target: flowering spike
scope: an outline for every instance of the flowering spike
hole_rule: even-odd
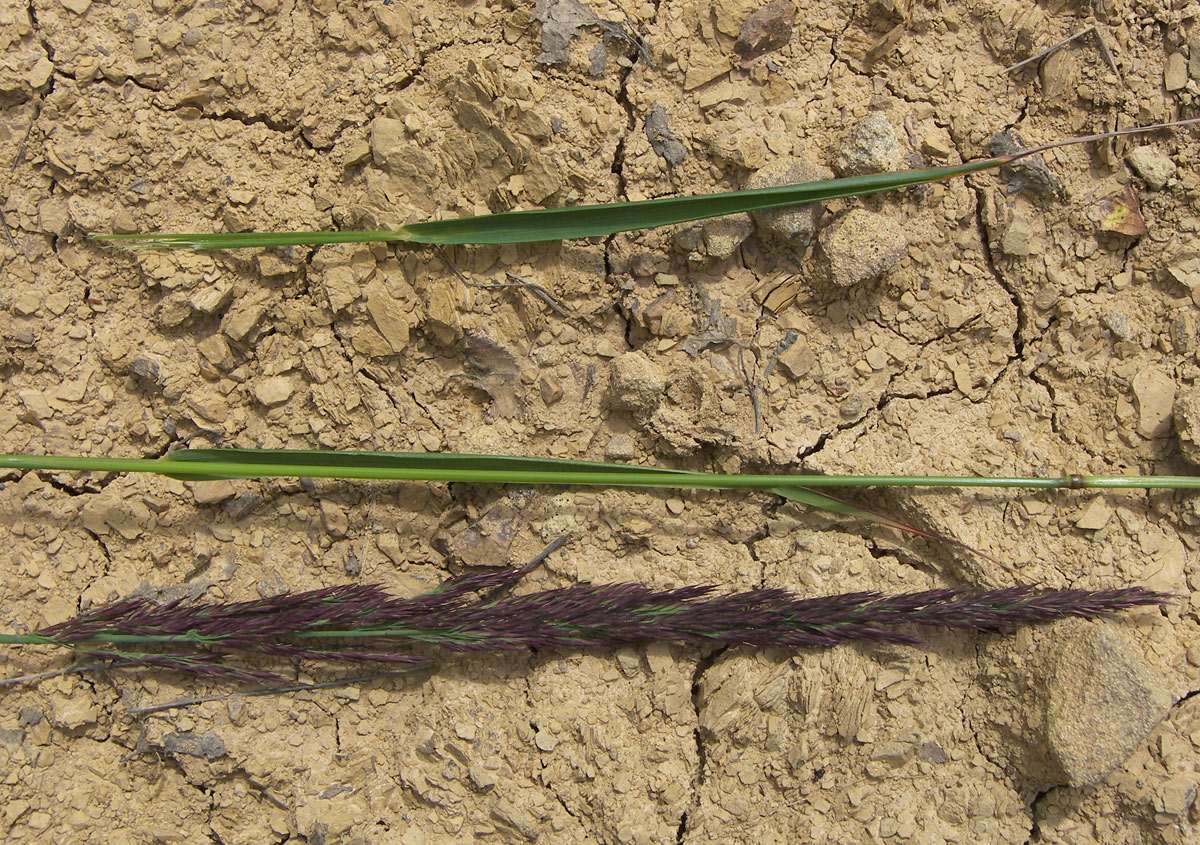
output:
[[[279,681],[271,672],[228,664],[231,653],[263,658],[340,662],[373,662],[422,666],[431,658],[406,651],[414,645],[439,647],[449,652],[499,652],[526,649],[597,649],[662,641],[791,648],[827,647],[850,640],[918,644],[919,637],[896,626],[929,626],[986,632],[1069,617],[1096,617],[1140,606],[1165,604],[1171,596],[1135,587],[1100,590],[1045,590],[1026,585],[980,592],[940,589],[886,596],[870,591],[803,599],[783,589],[760,589],[722,595],[706,584],[659,591],[637,583],[583,584],[520,595],[506,595],[527,569],[494,571],[453,577],[427,593],[409,598],[395,597],[377,585],[347,585],[233,603],[172,601],[160,605],[140,597],[85,611],[74,618],[27,635],[0,635],[0,644],[53,644],[126,665],[174,669],[194,676],[235,681]]]

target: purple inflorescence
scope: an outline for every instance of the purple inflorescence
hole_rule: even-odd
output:
[[[130,599],[87,611],[68,621],[40,630],[37,635],[92,655],[114,659],[126,664],[172,668],[197,676],[245,680],[279,680],[266,670],[234,667],[226,662],[232,652],[278,659],[385,663],[416,667],[429,664],[431,658],[399,650],[419,644],[459,652],[494,652],[527,649],[595,649],[662,641],[791,648],[824,647],[851,640],[919,644],[919,637],[896,626],[932,626],[985,631],[1049,621],[1067,616],[1092,617],[1169,601],[1171,596],[1134,587],[1105,590],[1043,590],[1026,585],[982,592],[942,589],[888,596],[865,592],[804,599],[782,589],[763,589],[720,595],[709,585],[658,591],[639,584],[578,585],[520,595],[503,595],[524,573],[519,569],[453,577],[425,595],[398,599],[376,585],[349,585],[233,603],[172,601],[160,605],[144,599]]]

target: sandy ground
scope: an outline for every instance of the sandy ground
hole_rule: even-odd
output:
[[[1200,59],[1196,4],[1140,0],[1063,3],[801,0],[744,29],[761,0],[353,2],[0,1],[0,165],[6,231],[0,239],[0,450],[154,457],[183,444],[512,453],[726,470],[1023,474],[1193,472],[1200,412],[1200,252],[1195,131],[1054,151],[1039,169],[982,176],[775,220],[736,218],[591,242],[436,251],[366,247],[207,254],[131,254],[87,241],[96,232],[376,227],[439,216],[732,189],[787,174],[936,165],[985,155],[994,133],[1012,129],[1027,143],[1195,115]],[[519,563],[566,529],[577,538],[526,586],[621,579],[788,587],[806,594],[1032,582],[1089,588],[1136,582],[1180,595],[1170,609],[994,636],[936,635],[928,648],[848,648],[800,654],[676,648],[453,660],[432,674],[270,697],[238,697],[137,717],[133,709],[229,688],[144,672],[66,676],[0,691],[0,829],[7,841],[188,842],[1186,842],[1196,837],[1200,691],[1200,499],[1174,494],[892,493],[869,504],[979,549],[1000,562],[748,494],[536,490],[279,481],[195,484],[132,476],[7,475],[0,491],[0,625],[31,628],[136,590],[187,587],[193,595],[238,599],[363,579],[411,594],[466,566]],[[27,648],[2,655],[7,676],[67,666],[63,657]],[[1094,24],[1116,65],[1089,34],[1043,62],[1006,74],[1003,68]],[[1112,214],[1139,203],[1146,234]],[[557,308],[513,283],[543,287]]]

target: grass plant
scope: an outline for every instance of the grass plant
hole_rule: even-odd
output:
[[[1013,153],[951,166],[850,177],[794,185],[702,195],[510,212],[408,224],[392,230],[366,231],[112,234],[94,236],[96,240],[137,248],[173,249],[186,248],[201,250],[376,242],[449,245],[454,244],[505,244],[602,237],[621,232],[666,226],[743,212],[758,211],[902,189],[998,168],[1055,148],[1200,123],[1197,118],[1061,140]]]
[[[86,456],[0,455],[0,469],[87,472],[152,473],[183,480],[284,477],[503,484],[757,490],[805,501],[797,492],[815,488],[918,487],[1061,489],[1200,489],[1200,476],[1069,475],[1056,477],[1002,476],[748,474],[721,474],[601,462],[471,454],[247,449],[182,449],[160,458],[115,458]]]

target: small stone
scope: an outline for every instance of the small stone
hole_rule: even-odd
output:
[[[656,102],[647,117],[645,123],[645,132],[653,150],[660,156],[664,158],[670,167],[675,167],[682,163],[687,155],[687,148],[670,129],[664,107]]]
[[[633,460],[636,456],[636,444],[632,436],[625,434],[616,434],[611,437],[606,445],[605,454],[607,459],[622,461]]]
[[[1080,788],[1095,785],[1136,750],[1167,713],[1172,703],[1165,678],[1155,672],[1130,637],[1109,623],[1073,620],[1056,624],[1054,641],[1046,669],[1047,695],[1045,706],[1046,740],[1052,759],[1060,766],[1070,786]]]
[[[819,244],[829,280],[839,287],[850,287],[882,275],[897,265],[905,255],[908,245],[904,229],[890,217],[856,208],[841,217],[820,233]]]
[[[612,404],[615,408],[628,411],[640,416],[649,415],[659,406],[665,386],[665,379],[661,368],[642,352],[630,352],[613,359],[609,393]]]
[[[953,142],[947,130],[931,122],[925,126],[921,135],[920,148],[924,155],[937,159],[947,159],[956,151]]]
[[[475,740],[477,733],[477,728],[473,723],[461,721],[454,724],[455,735],[461,739],[469,742]]]
[[[153,54],[153,45],[149,38],[143,34],[139,34],[134,36],[132,44],[132,54],[135,61],[145,61],[151,58]]]
[[[336,539],[341,539],[347,536],[349,529],[348,517],[344,510],[331,501],[323,500],[320,506],[322,526],[329,535]]]
[[[401,353],[408,343],[410,330],[417,322],[410,303],[404,302],[393,297],[382,282],[377,280],[369,283],[365,288],[367,310],[379,332],[391,348],[393,353]]]
[[[233,482],[227,479],[216,480],[192,482],[190,486],[196,503],[204,505],[217,504],[236,495],[236,489]]]
[[[36,90],[41,88],[48,83],[53,73],[54,67],[52,62],[45,56],[40,56],[30,70],[27,79],[30,87]]]
[[[887,351],[879,347],[874,347],[865,353],[865,360],[872,370],[878,371],[884,369],[888,361],[888,356]]]
[[[808,204],[754,212],[753,217],[759,227],[782,239],[800,246],[806,245],[811,241],[824,207],[822,203]],[[831,170],[806,158],[789,156],[773,161],[756,171],[745,183],[745,188],[749,190],[833,179],[834,174]]]
[[[1164,87],[1169,93],[1185,88],[1188,78],[1188,61],[1183,53],[1177,52],[1168,56],[1164,71]]]
[[[915,746],[910,743],[889,741],[877,743],[871,748],[870,757],[872,761],[884,762],[895,767],[901,766],[914,756],[916,752]]]
[[[542,752],[551,752],[557,747],[557,740],[551,734],[544,730],[539,730],[535,735],[535,744]]]
[[[752,234],[753,226],[750,216],[744,212],[705,220],[701,225],[706,255],[711,259],[724,260],[732,257],[741,245]]]
[[[262,277],[276,279],[287,275],[295,271],[296,267],[291,263],[273,252],[259,254],[257,261],[259,273]]]
[[[507,563],[520,521],[520,516],[516,509],[505,502],[500,502],[490,508],[477,519],[450,539],[447,550],[462,564],[475,567],[502,566]]]
[[[791,40],[796,13],[796,9],[790,0],[775,0],[766,6],[750,15],[743,24],[733,49],[745,62],[764,54],[781,48]]]
[[[1174,410],[1174,420],[1183,458],[1196,466],[1200,466],[1200,387],[1194,386],[1181,393],[1176,399]]]
[[[1197,328],[1195,318],[1187,309],[1180,309],[1172,315],[1169,330],[1170,341],[1175,351],[1187,356],[1193,352],[1197,335]]]
[[[1008,255],[1019,257],[1027,256],[1040,251],[1040,241],[1027,207],[1019,204],[1014,207],[1012,216],[1004,230],[1000,240],[1000,250]]]
[[[936,742],[932,741],[926,741],[921,744],[918,755],[918,759],[927,762],[937,764],[942,764],[949,761],[949,757],[945,750]]]
[[[14,301],[12,308],[14,313],[19,316],[26,317],[35,315],[41,306],[42,302],[42,298],[35,294],[26,292],[18,295]]]
[[[1143,145],[1133,148],[1128,154],[1128,160],[1131,167],[1146,183],[1149,188],[1154,191],[1160,190],[1176,173],[1176,166],[1172,159],[1156,147],[1151,145]]]
[[[478,763],[473,763],[468,768],[468,774],[474,788],[480,792],[485,792],[495,787],[498,780],[496,774],[488,770]]]
[[[724,56],[705,56],[701,55],[696,57],[689,66],[685,76],[683,86],[685,91],[691,91],[729,73],[732,67],[728,58]]]
[[[226,370],[232,368],[233,363],[231,351],[227,342],[223,336],[218,334],[206,337],[197,344],[197,351],[214,367],[220,370]]]
[[[1112,517],[1113,510],[1101,496],[1092,500],[1075,522],[1077,528],[1095,531],[1104,527]]]
[[[78,15],[82,15],[90,9],[91,0],[60,0],[61,5],[68,10]]]
[[[378,117],[371,123],[370,144],[370,150],[376,166],[386,168],[389,157],[408,144],[407,134],[402,120],[385,117]]]
[[[873,173],[899,171],[905,166],[904,154],[894,129],[886,117],[878,112],[866,116],[855,125],[840,146],[833,162],[834,169],[843,176],[864,175]]]
[[[779,364],[792,379],[800,379],[809,373],[815,365],[816,357],[810,347],[802,343],[798,343],[791,346],[780,355],[778,359]]]
[[[669,513],[676,516],[682,514],[685,508],[685,504],[681,498],[673,497],[666,500],[666,507]]]
[[[1151,367],[1140,370],[1132,379],[1132,388],[1139,415],[1137,430],[1143,437],[1152,438],[1169,435],[1175,397],[1176,386],[1173,379],[1163,370]]]
[[[295,390],[292,381],[288,376],[276,376],[264,379],[256,383],[254,387],[254,395],[258,402],[269,407],[281,404],[287,401]]]
[[[1195,778],[1177,776],[1168,780],[1160,789],[1160,801],[1163,813],[1182,819],[1187,817],[1191,808],[1196,801],[1198,785]]]
[[[251,302],[238,303],[225,315],[221,322],[222,332],[233,341],[238,342],[245,340],[256,327],[266,313],[266,307],[262,302],[250,301]]]
[[[223,283],[205,287],[193,293],[190,299],[190,304],[193,309],[201,313],[209,315],[215,314],[227,307],[232,299],[233,293],[232,284]]]
[[[1105,312],[1101,317],[1101,321],[1105,327],[1109,329],[1115,337],[1121,340],[1129,340],[1132,336],[1132,332],[1129,320],[1127,316],[1119,312]]]
[[[555,404],[561,400],[564,394],[561,384],[557,378],[552,375],[546,375],[539,378],[538,385],[539,391],[545,405],[549,406]]]

